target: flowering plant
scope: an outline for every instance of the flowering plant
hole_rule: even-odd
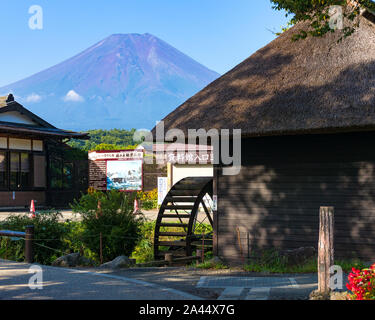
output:
[[[153,190],[146,192],[141,191],[137,192],[137,199],[141,201],[141,207],[146,210],[149,210],[157,208],[158,192],[157,188],[153,189]]]
[[[158,191],[156,187],[155,189],[146,192],[140,191],[137,192],[137,199],[141,200],[142,201],[153,200],[157,200],[158,198]]]
[[[348,277],[349,283],[345,286],[353,293],[349,294],[349,300],[375,300],[375,263],[370,268],[366,269],[359,270],[352,267],[352,273],[350,273]]]

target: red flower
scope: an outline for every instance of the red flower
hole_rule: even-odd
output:
[[[348,277],[349,283],[345,287],[353,293],[349,296],[351,300],[362,300],[375,299],[375,289],[374,291],[375,283],[375,264],[368,269],[358,270],[352,267],[352,274],[351,272]]]

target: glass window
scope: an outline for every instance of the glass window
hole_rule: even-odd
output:
[[[30,184],[29,179],[30,181],[30,161],[29,154],[27,153],[20,153],[20,183],[21,187],[28,187]]]
[[[12,189],[16,189],[19,188],[19,153],[15,152],[11,152],[10,155],[10,185]]]
[[[64,183],[63,188],[66,189],[71,189],[73,186],[73,164],[71,163],[64,163],[63,171]]]
[[[28,153],[22,152],[10,152],[10,185],[11,189],[19,189],[26,188],[30,186],[30,158]]]
[[[74,187],[74,166],[73,162],[67,161],[64,159],[64,155],[59,154],[55,153],[50,155],[49,160],[49,171],[50,187],[53,189],[60,189],[69,190]]]
[[[62,187],[62,165],[63,167],[62,159],[56,156],[52,157],[51,155],[49,168],[50,174],[50,182],[51,188],[56,189],[61,189]]]
[[[6,152],[0,152],[0,188],[4,188],[7,187],[7,161]]]

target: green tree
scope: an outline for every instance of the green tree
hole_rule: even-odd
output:
[[[115,129],[107,130],[98,129],[94,130],[85,131],[90,135],[90,139],[85,141],[79,140],[73,140],[69,142],[69,145],[75,148],[78,148],[84,151],[99,150],[110,150],[129,149],[133,148],[141,142],[139,141],[134,141],[134,134],[136,129],[127,130],[123,129]]]
[[[342,32],[342,36],[340,40],[344,37],[351,35],[359,25],[359,19],[355,19],[360,15],[361,10],[366,9],[371,11],[375,11],[375,5],[374,1],[368,0],[359,0],[355,1],[341,0],[271,0],[274,10],[286,10],[286,16],[292,16],[288,26],[295,24],[302,21],[310,21],[310,28],[300,31],[300,33],[293,36],[293,40],[303,39],[309,36],[314,36],[319,37],[336,30],[330,28],[330,22],[331,17],[329,9],[333,6],[341,6],[343,9],[343,16],[344,28],[339,32]]]

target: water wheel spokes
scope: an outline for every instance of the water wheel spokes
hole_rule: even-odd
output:
[[[189,177],[181,180],[172,187],[165,198],[160,208],[156,222],[154,236],[154,255],[155,259],[163,259],[166,252],[172,252],[177,256],[191,256],[195,248],[200,245],[202,230],[205,238],[205,244],[207,247],[212,246],[212,233],[206,233],[207,226],[203,223],[206,219],[211,228],[213,223],[211,201],[208,199],[212,198],[212,177]],[[205,217],[202,221],[198,220],[200,207],[204,211]]]

